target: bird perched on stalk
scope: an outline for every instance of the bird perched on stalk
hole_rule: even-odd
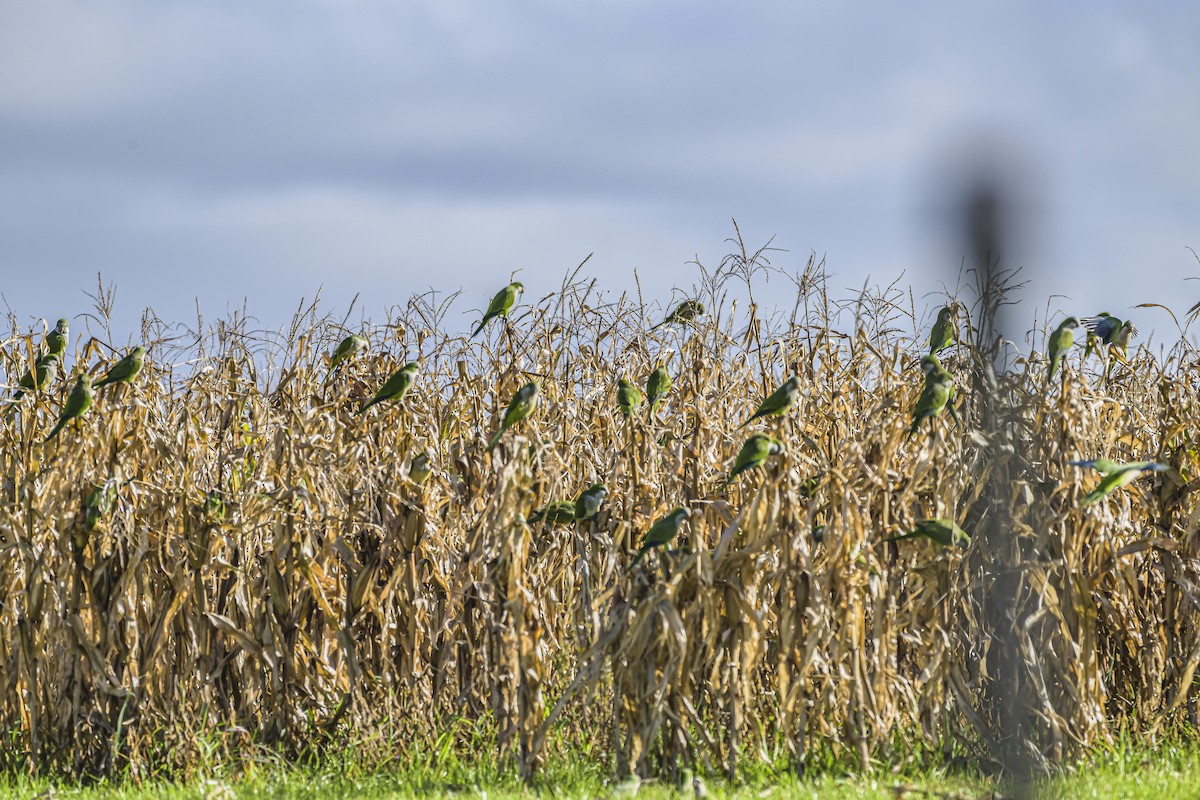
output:
[[[524,285],[520,282],[514,281],[502,289],[493,297],[480,323],[473,333],[471,338],[477,336],[484,328],[490,320],[499,317],[507,317],[524,290]]]
[[[650,332],[671,323],[690,323],[707,312],[704,306],[699,300],[689,299],[683,301],[661,322],[651,327]]]
[[[644,537],[640,548],[630,565],[630,569],[639,562],[650,549],[667,544],[675,538],[683,521],[691,517],[691,511],[685,507],[678,507],[655,522],[647,531]]]
[[[927,518],[919,521],[912,531],[896,536],[885,539],[885,543],[917,538],[928,538],[943,547],[956,546],[966,547],[970,541],[969,535],[957,525],[954,520],[947,518]]]
[[[84,521],[83,526],[85,530],[89,532],[94,530],[102,519],[108,516],[114,503],[120,482],[114,478],[97,485],[86,495],[82,507]]]
[[[930,355],[934,354],[953,345],[956,341],[958,304],[955,302],[939,310],[937,318],[931,330],[930,343]]]
[[[130,383],[142,370],[146,351],[144,347],[139,345],[134,348],[129,354],[113,365],[102,379],[94,383],[92,388],[97,389],[113,383]]]
[[[40,391],[51,384],[57,376],[59,365],[59,355],[53,352],[47,352],[36,360],[34,366],[21,377],[18,383],[18,389],[10,401],[16,404],[26,392],[33,392]]]
[[[409,362],[393,373],[376,393],[371,400],[367,401],[356,414],[360,415],[376,404],[390,400],[401,401],[409,389],[419,369],[419,362]]]
[[[1072,316],[1063,320],[1051,334],[1048,341],[1048,358],[1049,362],[1047,376],[1047,384],[1051,381],[1061,361],[1074,343],[1074,337],[1073,330],[1079,326],[1079,320]]]
[[[527,520],[528,525],[540,522],[553,526],[562,525],[568,525],[574,522],[576,518],[575,511],[575,501],[559,501],[548,504],[542,508],[535,511]]]
[[[1110,464],[1111,468],[1096,488],[1087,494],[1082,501],[1082,505],[1088,505],[1099,501],[1114,491],[1131,483],[1144,472],[1169,470],[1169,466],[1158,462],[1143,461],[1120,464]]]
[[[941,365],[936,356],[928,355],[922,358],[921,365],[925,375],[925,385],[913,413],[913,421],[908,434],[908,439],[915,435],[922,421],[932,418],[942,413],[945,408],[949,407],[953,418],[958,422],[957,414],[953,411],[953,403],[955,392],[951,375]]]
[[[646,396],[650,404],[649,412],[651,417],[655,417],[661,401],[672,388],[672,379],[663,361],[659,359],[656,367],[647,378],[646,387]]]
[[[798,376],[793,376],[762,402],[752,416],[742,423],[739,428],[745,427],[755,420],[764,417],[778,417],[784,415],[795,405],[800,393],[800,382]]]
[[[68,320],[64,318],[60,318],[57,322],[55,328],[48,333],[45,338],[45,342],[48,353],[61,357],[67,347],[69,334],[69,325]]]
[[[772,456],[782,454],[784,449],[782,443],[777,439],[765,434],[759,433],[751,436],[744,443],[737,456],[733,467],[728,476],[722,484],[722,488],[727,486],[743,473],[749,470],[763,465]]]
[[[1085,317],[1079,320],[1090,334],[1085,352],[1085,358],[1089,355],[1093,347],[1099,344],[1108,345],[1111,352],[1117,355],[1120,360],[1125,361],[1130,338],[1139,334],[1131,321],[1120,321],[1107,312],[1102,312],[1093,317]]]
[[[622,414],[626,417],[631,417],[641,405],[643,401],[643,396],[640,390],[630,381],[623,377],[618,381],[617,402]]]
[[[539,389],[537,382],[530,382],[519,389],[509,403],[503,416],[500,427],[488,443],[487,449],[491,450],[496,444],[507,429],[518,422],[525,419],[537,405]]]
[[[90,408],[93,399],[92,388],[92,377],[84,371],[79,376],[75,385],[69,395],[63,410],[57,423],[43,441],[48,442],[56,436],[67,423],[80,417]]]
[[[343,339],[330,355],[329,368],[326,378],[326,383],[341,365],[352,358],[358,353],[368,347],[367,339],[353,334]]]
[[[607,487],[600,483],[595,483],[583,491],[575,501],[574,511],[575,521],[584,521],[594,518],[599,512],[608,493]]]
[[[413,457],[410,463],[409,474],[409,478],[413,483],[418,485],[424,482],[432,473],[433,468],[432,465],[433,455],[431,451],[427,449]]]

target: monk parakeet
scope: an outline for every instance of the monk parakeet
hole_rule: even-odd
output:
[[[643,402],[643,397],[641,391],[630,381],[623,377],[619,381],[617,396],[618,405],[623,415],[630,418],[637,410]]]
[[[84,530],[89,531],[94,530],[102,519],[108,516],[115,500],[119,483],[116,479],[111,479],[94,487],[85,498],[83,504]],[[86,545],[86,541],[82,543]]]
[[[1047,383],[1051,381],[1060,363],[1074,342],[1073,330],[1079,326],[1079,320],[1072,316],[1063,320],[1051,334],[1048,341],[1048,355],[1049,363],[1047,377]]]
[[[205,519],[211,522],[218,523],[225,519],[227,511],[227,505],[222,491],[218,489],[213,489],[208,492],[201,507],[201,512]]]
[[[943,547],[956,546],[968,546],[970,539],[969,535],[958,526],[954,520],[946,518],[931,518],[921,520],[913,530],[907,533],[885,539],[886,543],[921,537],[930,539]]]
[[[373,397],[360,408],[357,414],[361,414],[374,405],[389,400],[401,401],[413,382],[419,369],[419,362],[409,362],[391,375]]]
[[[705,307],[700,301],[690,299],[682,302],[661,322],[651,327],[651,331],[668,324],[675,323],[688,323],[693,321],[706,313]]]
[[[1084,468],[1090,468],[1103,475],[1108,475],[1121,469],[1125,464],[1104,458],[1092,459],[1066,462],[1069,465]]]
[[[139,345],[125,357],[112,366],[102,379],[94,383],[93,389],[97,389],[112,383],[129,383],[142,371],[146,349]]]
[[[472,338],[478,335],[489,321],[497,317],[507,317],[509,313],[524,290],[523,283],[514,281],[498,292],[491,301],[479,325],[472,334]]]
[[[768,458],[783,453],[783,444],[777,439],[768,435],[759,433],[753,435],[746,440],[736,457],[734,465],[722,486],[726,486],[742,473],[765,464]]]
[[[34,366],[21,377],[18,383],[18,390],[12,398],[12,402],[16,402],[22,398],[25,392],[39,391],[51,384],[57,376],[59,365],[59,356],[52,352],[47,352],[36,360]]]
[[[409,470],[409,479],[415,484],[422,484],[431,474],[433,469],[432,465],[433,455],[430,450],[426,450],[412,457]]]
[[[691,511],[685,507],[678,507],[655,522],[646,532],[641,547],[630,565],[631,568],[638,563],[651,548],[667,544],[675,538],[683,521],[691,517]]]
[[[519,389],[509,403],[503,416],[501,425],[488,444],[487,449],[491,450],[499,440],[502,435],[508,428],[527,417],[537,404],[539,388],[537,382],[530,382]]]
[[[574,513],[576,521],[582,521],[591,519],[597,515],[608,493],[607,487],[600,483],[595,483],[583,491],[575,501]]]
[[[948,371],[942,368],[936,356],[926,355],[920,363],[925,374],[925,385],[913,413],[913,421],[908,435],[909,439],[916,433],[922,421],[938,416],[948,405],[957,421],[952,405],[955,392],[952,379]]]
[[[54,438],[67,423],[82,416],[90,407],[92,403],[92,377],[84,371],[79,377],[68,397],[66,403],[58,421],[43,442],[47,442]]]
[[[744,427],[758,418],[772,416],[782,416],[793,407],[800,394],[800,381],[797,376],[793,376],[763,401],[753,415],[738,427]]]
[[[646,395],[650,405],[650,416],[654,417],[661,401],[672,388],[672,379],[663,361],[660,359],[656,367],[647,378],[646,387]]]
[[[526,520],[529,525],[540,522],[553,526],[560,525],[569,525],[575,521],[575,503],[571,501],[560,501],[551,503],[536,511]]]
[[[1127,350],[1131,336],[1136,336],[1138,332],[1130,320],[1122,322],[1107,312],[1102,312],[1094,317],[1087,317],[1080,319],[1080,323],[1089,331],[1088,347],[1085,352],[1085,359],[1096,342],[1110,346],[1110,351],[1116,353],[1118,357],[1124,359],[1124,355]]]
[[[343,339],[330,355],[329,366],[329,371],[326,378],[326,382],[342,364],[352,358],[359,352],[367,348],[368,344],[366,339],[357,335],[350,335]]]
[[[1132,482],[1144,472],[1151,471],[1162,471],[1170,469],[1168,465],[1156,462],[1143,461],[1114,465],[1114,469],[1107,474],[1096,488],[1084,497],[1082,504],[1087,505],[1097,502],[1105,497],[1115,490],[1125,486]]]
[[[958,308],[957,302],[941,309],[933,326],[930,338],[930,354],[934,354],[953,345],[956,341],[957,327],[957,321],[956,316]]]
[[[57,322],[56,327],[47,334],[45,338],[45,342],[48,353],[61,357],[68,345],[69,331],[68,319],[60,318]]]

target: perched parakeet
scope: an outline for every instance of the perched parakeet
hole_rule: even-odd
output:
[[[916,433],[922,421],[938,415],[949,405],[953,414],[952,404],[955,392],[952,379],[948,371],[942,368],[936,356],[926,355],[920,363],[925,374],[925,385],[913,413],[913,421],[908,435],[909,439]]]
[[[1067,462],[1068,465],[1084,468],[1090,468],[1103,475],[1108,475],[1121,469],[1124,465],[1120,462],[1113,461],[1105,458],[1074,461]]]
[[[1065,357],[1067,352],[1074,343],[1074,337],[1073,330],[1079,326],[1079,320],[1072,316],[1063,320],[1051,334],[1048,341],[1048,355],[1049,363],[1047,377],[1048,384],[1052,380],[1061,360]]]
[[[953,345],[956,341],[957,327],[957,321],[956,317],[958,308],[957,302],[941,309],[932,328],[930,339],[930,354],[934,354]]]
[[[357,414],[361,414],[374,405],[389,400],[401,401],[409,389],[419,369],[419,362],[409,362],[391,375],[373,397],[360,408]]]
[[[676,536],[683,521],[691,517],[691,511],[685,507],[678,507],[652,524],[645,534],[640,548],[630,565],[631,568],[638,563],[651,548],[664,545],[673,540]]]
[[[772,456],[782,454],[784,445],[777,439],[768,435],[759,433],[753,435],[746,440],[736,457],[734,465],[722,486],[726,486],[742,473],[762,465]]]
[[[82,508],[84,521],[84,529],[90,532],[96,528],[101,519],[107,517],[111,510],[116,497],[119,481],[111,479],[94,487],[85,497]]]
[[[225,519],[227,511],[227,505],[222,491],[218,489],[208,491],[201,507],[201,512],[205,519],[211,522],[218,523]]]
[[[630,381],[623,377],[619,379],[617,395],[617,399],[618,405],[623,415],[627,417],[631,417],[641,405],[643,401],[643,397],[641,391]]]
[[[343,339],[330,355],[329,364],[329,370],[326,377],[326,382],[342,364],[352,358],[359,352],[366,349],[368,345],[367,339],[353,334]]]
[[[75,385],[69,395],[59,419],[48,435],[43,441],[47,442],[54,438],[67,423],[82,416],[90,407],[92,403],[92,377],[85,372],[80,374]]]
[[[576,500],[574,511],[576,521],[582,521],[591,519],[597,515],[608,493],[607,487],[600,483],[595,483],[583,491]]]
[[[647,378],[646,387],[646,395],[650,405],[650,416],[654,417],[661,401],[672,388],[672,379],[663,361],[660,359],[656,367]]]
[[[1169,469],[1168,465],[1157,462],[1143,461],[1114,465],[1112,470],[1101,481],[1097,487],[1086,495],[1082,501],[1082,505],[1088,505],[1099,501],[1117,489],[1125,486],[1132,482],[1144,472],[1151,471],[1164,471]]]
[[[421,484],[432,474],[433,468],[432,464],[433,458],[433,453],[427,449],[413,457],[410,464],[409,473],[409,479],[415,484]]]
[[[527,417],[537,404],[539,388],[537,382],[530,382],[519,389],[513,397],[507,407],[502,419],[501,425],[488,444],[487,449],[491,450],[499,440],[502,435],[508,428]]]
[[[143,367],[146,349],[139,345],[126,356],[113,365],[102,379],[94,383],[93,389],[97,389],[112,383],[129,383],[139,374]]]
[[[60,318],[57,322],[55,328],[48,333],[45,338],[45,342],[48,353],[61,357],[65,350],[68,344],[69,332],[69,325],[68,320],[64,318]]]
[[[551,503],[536,511],[526,520],[528,524],[543,522],[548,525],[567,525],[575,522],[575,503],[571,501],[560,501]]]
[[[738,427],[744,427],[759,418],[771,416],[782,416],[794,406],[800,394],[800,381],[797,376],[793,376],[763,401],[753,415]]]
[[[915,528],[907,533],[885,539],[884,542],[893,542],[921,537],[930,539],[943,547],[956,546],[967,546],[970,541],[969,535],[958,526],[954,520],[946,518],[931,518],[920,520]]]
[[[522,283],[514,281],[498,292],[491,301],[479,325],[472,334],[472,338],[478,335],[489,321],[497,317],[507,317],[509,313],[525,289]]]
[[[52,352],[47,352],[37,359],[33,367],[21,377],[18,383],[18,390],[12,398],[12,403],[20,400],[26,392],[39,391],[53,382],[57,376],[59,365],[59,356]]]
[[[706,313],[704,305],[698,300],[689,299],[683,301],[661,322],[649,329],[653,331],[662,326],[673,323],[688,323],[693,321]]]

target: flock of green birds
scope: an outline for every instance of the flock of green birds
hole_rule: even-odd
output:
[[[954,302],[940,310],[931,331],[929,354],[920,359],[925,382],[913,412],[908,438],[917,434],[921,424],[949,411],[956,424],[961,424],[956,412],[954,379],[936,355],[957,343],[959,305]],[[1105,345],[1118,360],[1125,361],[1130,337],[1138,333],[1131,323],[1104,313],[1092,317],[1066,317],[1048,337],[1048,383],[1074,343],[1074,331],[1082,324],[1088,332],[1084,358]],[[53,440],[68,424],[81,418],[92,405],[94,392],[108,385],[133,382],[143,369],[147,349],[139,345],[110,367],[101,379],[94,381],[86,369],[80,372],[56,423],[42,442]],[[68,320],[61,318],[45,338],[43,351],[20,379],[10,404],[14,409],[26,394],[40,392],[56,380],[69,336]],[[619,377],[616,398],[618,409],[625,417],[633,417],[647,400],[652,418],[672,386],[672,378],[661,359],[646,380],[644,391],[625,377]],[[552,503],[529,516],[528,523],[563,525],[595,518],[608,494],[605,485],[596,483],[584,490],[576,500]],[[1098,486],[1083,499],[1085,506],[1134,481],[1142,472],[1166,470],[1167,465],[1149,461],[1123,463],[1101,458],[1070,462],[1073,466],[1093,469],[1104,476]],[[752,434],[742,445],[721,489],[785,451],[781,440],[761,432]],[[539,384],[534,380],[519,388],[506,407],[498,428],[486,445],[489,451],[497,445],[506,431],[534,413],[539,399]],[[632,563],[637,564],[651,549],[671,543],[692,512],[679,506],[654,522],[646,532]],[[402,402],[416,380],[420,364],[414,360],[397,369],[357,412],[358,416],[382,402]],[[793,375],[758,406],[739,428],[761,419],[783,417],[795,406],[802,392],[799,378]],[[919,521],[913,531],[886,540],[897,541],[923,536],[942,546],[965,545],[970,537],[952,519],[931,518]],[[471,338],[479,335],[491,320],[507,318],[525,289],[515,280],[495,295]],[[330,353],[326,384],[337,375],[342,366],[369,347],[366,338],[350,334]],[[110,482],[97,487],[85,501],[88,529],[112,506],[116,486]],[[670,324],[691,324],[707,312],[699,300],[685,300],[651,330]],[[421,484],[433,471],[432,454],[428,450],[413,457],[408,477]],[[219,494],[213,493],[207,502],[221,504]]]

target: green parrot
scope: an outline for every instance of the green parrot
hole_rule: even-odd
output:
[[[60,318],[57,322],[56,327],[47,334],[45,338],[48,353],[61,357],[65,350],[68,344],[69,326],[68,320],[64,318]]]
[[[656,367],[647,378],[646,387],[646,395],[650,405],[650,414],[652,418],[656,416],[657,410],[661,401],[672,388],[672,379],[663,361],[659,359]]]
[[[503,416],[501,425],[488,444],[487,449],[491,450],[496,444],[507,429],[518,422],[526,418],[536,406],[538,399],[539,387],[537,382],[530,382],[519,389],[509,403]]]
[[[967,546],[970,541],[969,535],[958,526],[954,520],[947,518],[927,518],[919,521],[916,527],[910,532],[885,539],[884,542],[894,542],[921,537],[930,539],[943,547],[956,546]]]
[[[641,391],[630,381],[623,377],[619,381],[617,396],[618,405],[623,415],[627,417],[631,417],[641,405],[643,401],[643,397]]]
[[[352,358],[360,351],[365,350],[368,346],[367,339],[353,334],[343,339],[330,355],[329,364],[329,370],[326,377],[326,383],[340,366],[340,365]]]
[[[575,503],[571,501],[561,501],[551,503],[536,511],[526,520],[528,524],[543,522],[549,526],[567,525],[575,522]]]
[[[922,358],[921,365],[925,375],[925,385],[913,413],[913,421],[907,437],[911,438],[916,433],[921,422],[932,418],[940,414],[945,408],[950,407],[952,416],[957,420],[957,416],[953,409],[953,402],[955,391],[950,373],[942,368],[936,356],[928,355]]]
[[[68,397],[63,410],[58,421],[49,434],[42,442],[47,442],[54,438],[67,423],[82,416],[91,406],[93,397],[92,392],[92,378],[88,373],[82,372]]]
[[[1089,334],[1085,351],[1085,358],[1090,355],[1092,349],[1101,343],[1109,346],[1110,351],[1117,356],[1120,360],[1125,361],[1125,357],[1131,336],[1135,336],[1139,333],[1130,321],[1122,322],[1107,312],[1101,312],[1094,317],[1083,317],[1078,321],[1088,330]]]
[[[1074,461],[1067,462],[1068,465],[1084,468],[1090,468],[1103,475],[1108,475],[1119,470],[1124,466],[1121,462],[1117,462],[1104,458]]]
[[[956,302],[942,308],[938,313],[937,319],[932,328],[930,339],[930,355],[934,354],[953,345],[956,341],[958,304]]]
[[[413,457],[410,464],[409,473],[409,478],[413,483],[418,485],[424,482],[432,473],[433,469],[432,465],[433,455],[431,451],[427,449]]]
[[[784,449],[782,443],[777,439],[765,434],[759,433],[753,435],[746,440],[737,456],[733,467],[723,484],[722,488],[734,481],[736,477],[749,470],[763,465],[769,457],[783,453]]]
[[[748,425],[756,419],[770,416],[777,417],[786,414],[794,405],[800,394],[800,381],[798,377],[793,375],[790,379],[763,401],[753,415],[739,426],[739,429]]]
[[[520,282],[514,281],[497,293],[490,303],[479,325],[475,330],[471,338],[473,338],[479,334],[490,320],[497,317],[502,317],[506,318],[524,290],[524,285]]]
[[[630,564],[631,569],[640,561],[651,548],[667,544],[675,538],[683,521],[691,517],[691,511],[685,507],[678,507],[655,522],[647,531],[643,539],[641,547]]]
[[[201,507],[201,512],[205,519],[211,522],[218,523],[225,519],[227,511],[227,505],[223,493],[219,489],[215,489],[208,492]]]
[[[1144,472],[1151,471],[1164,471],[1169,469],[1168,465],[1156,462],[1143,461],[1114,465],[1112,470],[1104,477],[1096,488],[1086,495],[1082,501],[1082,505],[1088,505],[1099,501],[1115,490],[1123,487],[1132,482]]]
[[[1048,355],[1049,363],[1047,377],[1047,384],[1052,380],[1061,360],[1065,357],[1067,352],[1074,343],[1073,329],[1079,327],[1079,320],[1072,316],[1063,320],[1049,337],[1048,346]]]
[[[111,383],[129,383],[139,374],[143,367],[146,349],[139,345],[125,357],[112,366],[102,379],[94,383],[93,389],[98,389]]]
[[[389,400],[401,401],[413,382],[419,369],[419,362],[409,362],[392,374],[377,392],[372,399],[366,402],[356,414],[360,415],[376,404]]]
[[[100,521],[110,513],[115,499],[120,482],[115,479],[111,479],[95,486],[85,497],[83,504],[84,529],[89,532],[94,530]]]
[[[47,352],[36,360],[34,366],[21,377],[18,383],[18,390],[10,401],[14,403],[21,399],[26,392],[39,391],[53,382],[57,376],[59,365],[59,355],[52,352]]]
[[[698,300],[689,299],[683,301],[661,322],[651,327],[650,332],[671,323],[689,323],[706,313],[704,305]]]
[[[607,487],[600,483],[595,483],[583,491],[575,501],[574,512],[576,521],[584,521],[594,518],[598,513],[608,493]]]

